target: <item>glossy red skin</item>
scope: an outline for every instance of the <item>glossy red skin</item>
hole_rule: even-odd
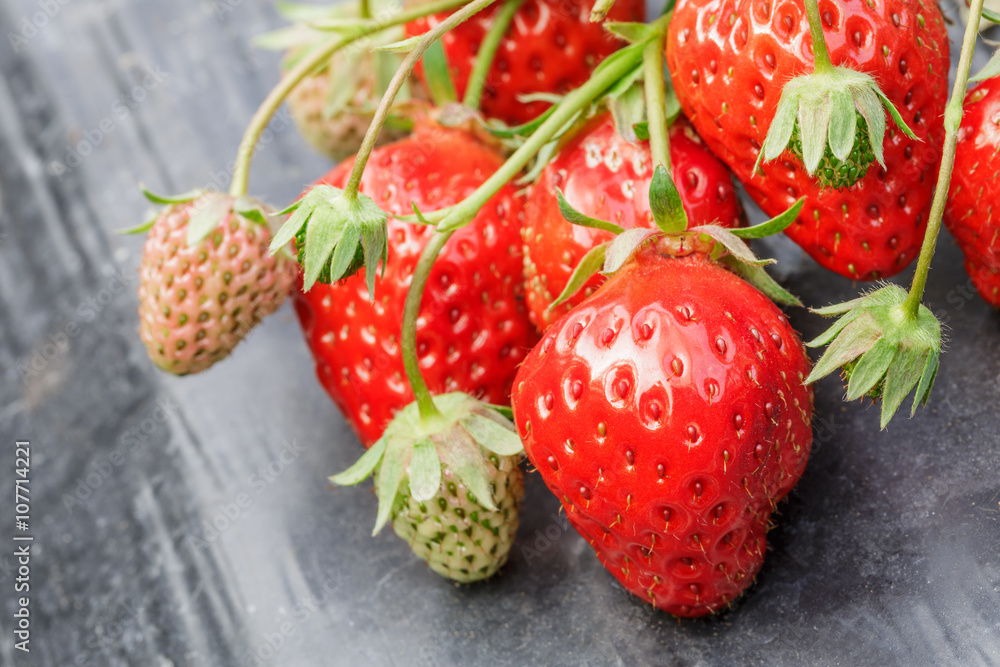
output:
[[[568,223],[559,211],[556,189],[561,189],[571,205],[589,216],[613,222],[627,229],[638,227],[655,228],[649,206],[648,192],[653,173],[649,142],[630,143],[619,135],[609,113],[595,119],[569,143],[543,171],[530,193],[525,208],[524,238],[526,297],[532,322],[541,329],[549,326],[596,289],[605,279],[597,274],[576,295],[560,306],[549,311],[548,307],[563,290],[578,263],[596,245],[611,240],[612,233]],[[672,168],[691,225],[719,224],[725,227],[739,227],[745,218],[730,173],[723,163],[710,152],[685,119],[678,117],[669,130]]]
[[[531,121],[551,106],[543,101],[519,102],[518,96],[539,93],[564,94],[586,82],[593,70],[602,60],[622,46],[624,42],[610,34],[601,23],[590,23],[589,16],[593,3],[589,0],[527,0],[516,13],[500,46],[488,75],[480,108],[485,116],[501,120],[512,126]],[[445,35],[442,42],[459,98],[463,96],[481,44],[500,6],[496,3]],[[616,0],[605,21],[641,22],[645,20],[644,0]],[[423,18],[406,25],[407,36],[423,34],[447,18],[449,12]],[[418,66],[417,75],[423,79],[423,71]]]
[[[994,78],[981,83],[967,94],[945,219],[946,224],[964,253],[966,269],[980,295],[994,307],[1000,307],[1000,78]]]
[[[668,31],[667,62],[682,107],[710,148],[727,163],[765,213],[776,216],[803,195],[808,201],[798,219],[786,233],[824,267],[850,279],[872,280],[897,274],[917,256],[927,222],[943,139],[943,113],[948,93],[949,51],[945,24],[937,5],[929,0],[912,1],[820,0],[819,7],[824,19],[826,39],[833,63],[872,74],[920,141],[909,140],[889,119],[884,147],[887,171],[875,164],[852,189],[824,191],[810,180],[801,163],[788,152],[762,167],[764,176],[751,174],[776,108],[784,81],[812,71],[812,41],[801,0],[762,2],[747,0],[680,0]]]
[[[375,302],[370,304],[363,272],[334,285],[317,284],[307,293],[296,293],[296,309],[307,342],[315,358],[317,377],[368,448],[377,440],[395,413],[414,399],[405,376],[399,343],[404,301],[414,267],[433,230],[398,220],[390,215],[411,212],[410,201],[428,211],[456,203],[467,196],[502,164],[501,157],[463,131],[420,126],[413,136],[373,151],[360,188],[390,214],[388,226],[389,251],[384,277],[376,279]],[[473,221],[451,238],[431,270],[418,321],[417,343],[423,375],[433,394],[463,390],[493,404],[507,404],[515,369],[537,338],[522,305],[520,226],[523,203],[513,186],[506,186],[483,208]],[[352,159],[331,170],[320,182],[343,188],[354,163]]]
[[[563,504],[570,522],[592,545],[602,563],[629,591],[671,614],[688,617],[706,615],[728,604],[751,582],[764,560],[766,524],[775,503],[787,494],[801,476],[811,448],[812,389],[802,385],[810,364],[799,339],[777,307],[748,284],[703,258],[666,259],[649,250],[610,279],[595,294],[551,327],[521,365],[512,397],[515,422],[529,458]]]

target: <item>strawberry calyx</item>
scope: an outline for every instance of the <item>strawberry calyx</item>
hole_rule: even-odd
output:
[[[811,383],[842,367],[847,386],[847,400],[855,400],[864,396],[882,400],[881,429],[885,428],[908,394],[916,387],[911,417],[919,405],[926,404],[937,372],[942,346],[941,324],[926,306],[921,305],[916,316],[912,316],[907,305],[908,292],[897,285],[889,284],[855,300],[812,311],[823,316],[840,316],[834,325],[819,337],[808,343],[809,347],[829,346],[805,382]]]
[[[378,507],[373,535],[379,532],[391,518],[394,530],[433,571],[463,584],[490,578],[507,560],[519,522],[518,512],[523,493],[523,473],[519,465],[524,450],[511,420],[480,401],[460,392],[438,396],[441,413],[428,421],[415,401],[397,413],[379,440],[351,468],[329,479],[336,485],[355,485],[373,475]]]
[[[794,221],[804,205],[804,199],[800,199],[790,208],[778,216],[756,226],[734,229],[712,224],[690,227],[678,190],[666,167],[661,164],[656,167],[649,189],[650,207],[656,227],[625,229],[611,222],[590,217],[572,207],[560,190],[555,191],[562,216],[572,224],[604,230],[616,235],[613,239],[594,247],[584,255],[571,275],[564,289],[549,306],[550,310],[562,304],[575,294],[597,273],[608,276],[618,271],[641,250],[652,244],[655,252],[664,257],[679,258],[700,254],[724,265],[776,302],[787,305],[802,305],[798,299],[785,290],[761,268],[776,261],[757,259],[745,240],[763,238],[780,233]]]
[[[775,115],[759,154],[755,172],[763,162],[773,160],[788,150],[802,162],[809,174],[826,188],[840,189],[851,187],[864,176],[875,161],[885,167],[883,144],[886,130],[886,110],[903,133],[914,141],[918,139],[870,75],[843,67],[830,67],[791,79],[784,87]]]
[[[197,189],[173,196],[158,195],[141,185],[142,193],[150,203],[157,205],[140,225],[119,231],[123,234],[134,234],[147,232],[162,214],[177,205],[192,204],[185,240],[189,246],[197,245],[221,225],[227,222],[231,215],[237,215],[252,223],[271,227],[274,213],[270,207],[245,195],[235,196],[208,189]]]
[[[817,0],[805,0],[804,4],[813,42],[814,72],[794,78],[785,84],[773,119],[754,168],[754,173],[758,173],[761,162],[775,159],[787,149],[803,163],[809,175],[825,188],[840,189],[849,188],[866,175],[870,166],[876,160],[885,169],[883,144],[886,128],[885,111],[889,112],[897,126],[911,139],[919,140],[906,124],[896,108],[870,75],[849,68],[833,66],[827,47]]]
[[[942,346],[941,324],[922,301],[941,226],[954,166],[965,98],[984,0],[972,0],[954,86],[945,111],[945,138],[933,202],[914,276],[908,292],[896,285],[889,284],[858,299],[813,311],[826,316],[841,315],[833,327],[807,345],[814,347],[829,345],[805,382],[814,382],[842,366],[848,383],[847,400],[854,400],[866,395],[883,399],[880,423],[883,430],[913,387],[917,387],[911,412],[912,417],[918,405],[926,404],[937,372]],[[815,10],[815,0],[807,0],[807,10],[812,2]]]
[[[295,238],[300,263],[304,267],[303,288],[306,292],[317,282],[329,284],[353,275],[363,268],[366,270],[366,281],[370,298],[374,301],[374,285],[379,263],[384,268],[387,257],[387,215],[370,197],[358,193],[351,197],[343,190],[324,184],[313,187],[300,199],[279,213],[283,215],[291,214],[272,241],[270,247],[271,254],[279,251]]]
[[[399,412],[390,423],[379,440],[351,467],[329,480],[340,486],[355,486],[373,474],[376,478],[378,509],[373,535],[377,534],[390,519],[400,494],[406,493],[418,502],[425,502],[434,497],[441,485],[443,465],[453,471],[479,504],[490,510],[497,510],[486,461],[491,455],[520,457],[524,450],[512,421],[489,405],[461,392],[455,392],[434,397],[440,414],[431,420],[423,417],[415,401]]]

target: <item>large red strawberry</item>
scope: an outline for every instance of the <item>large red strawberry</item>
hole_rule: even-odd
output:
[[[500,45],[486,79],[481,105],[484,115],[514,125],[526,122],[540,115],[550,104],[542,101],[520,103],[517,97],[534,93],[566,93],[586,82],[594,68],[605,58],[625,43],[609,33],[601,23],[590,23],[589,16],[593,3],[588,0],[526,0],[516,13]],[[501,4],[497,3],[443,36],[442,43],[458,96],[464,95],[480,46]],[[643,21],[646,12],[643,0],[617,0],[607,17],[609,21]],[[422,34],[446,19],[449,12],[414,21],[405,27],[409,36]],[[418,76],[423,76],[422,70],[417,69]]]
[[[968,93],[965,102],[965,112],[961,128],[946,212],[945,222],[963,250],[966,268],[976,288],[985,300],[996,307],[1000,307],[1000,78],[993,78],[982,83]]]
[[[412,212],[411,202],[426,211],[448,206],[465,198],[503,164],[500,156],[465,131],[421,123],[412,136],[373,151],[359,189],[390,214],[388,225],[388,258],[384,274],[376,280],[374,304],[370,302],[363,272],[333,285],[315,284],[309,292],[296,296],[296,308],[308,344],[315,358],[318,377],[367,447],[377,440],[394,414],[414,399],[401,361],[400,334],[403,305],[415,264],[434,229],[396,219],[391,216]],[[534,341],[533,329],[527,319],[522,302],[521,201],[512,185],[505,186],[467,227],[455,233],[433,267],[424,295],[416,339],[423,374],[432,393],[463,391],[493,404],[506,404],[516,368]],[[332,170],[320,182],[343,188],[354,164],[351,159]]]
[[[604,281],[599,275],[593,277],[579,294],[552,310],[547,309],[566,286],[575,267],[593,247],[612,238],[611,232],[571,224],[561,214],[556,194],[558,188],[573,208],[591,217],[610,221],[626,229],[641,227],[655,228],[647,195],[653,174],[653,164],[648,141],[631,143],[620,135],[609,113],[596,118],[574,138],[542,172],[526,203],[524,224],[526,297],[532,322],[543,329],[567,312]],[[714,223],[727,227],[739,227],[744,216],[729,171],[707,148],[686,120],[680,118],[669,127],[670,151],[674,178],[678,185],[683,203],[693,226]]]
[[[783,83],[811,70],[813,60],[808,23],[801,0],[776,2],[743,0],[679,0],[668,31],[667,62],[681,106],[710,148],[731,167],[756,202],[769,214],[776,214],[804,194],[808,200],[798,220],[786,233],[822,265],[852,279],[871,280],[899,273],[918,253],[929,210],[943,136],[943,112],[948,92],[949,50],[944,18],[931,0],[868,2],[829,0],[819,3],[824,32],[833,64],[857,69],[874,77],[920,141],[911,140],[891,124],[884,143],[885,170],[875,166],[850,190],[824,190],[809,178],[800,161],[789,152],[754,175],[753,170],[780,97]]]
[[[550,489],[559,497],[572,524],[592,545],[602,563],[628,590],[676,616],[700,616],[724,607],[749,585],[763,562],[768,519],[776,502],[789,492],[803,472],[811,447],[812,390],[802,384],[810,365],[800,341],[780,311],[767,298],[739,278],[697,254],[681,259],[666,258],[653,248],[640,253],[589,298],[552,326],[521,365],[512,397],[515,421],[528,456]]]

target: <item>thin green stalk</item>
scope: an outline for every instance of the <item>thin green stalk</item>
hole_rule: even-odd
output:
[[[932,206],[914,277],[909,294],[904,304],[904,309],[913,319],[917,318],[942,222],[955,160],[959,131],[962,119],[964,101],[983,8],[984,0],[972,0],[953,92],[945,110],[944,125],[946,132],[941,163]]]
[[[360,0],[360,17],[366,19],[371,18],[371,13],[370,0]]]
[[[483,40],[475,63],[470,75],[463,101],[463,105],[471,109],[478,110],[488,74],[493,64],[496,52],[514,16],[525,0],[507,0],[498,11],[489,30]]]
[[[428,48],[446,33],[491,4],[497,0],[473,0],[422,36],[415,47],[407,56],[394,76],[382,98],[356,157],[353,169],[343,195],[346,199],[356,199],[365,166],[375,145],[378,135],[390,112],[393,102],[412,72],[416,64]]]
[[[814,70],[818,72],[833,70],[833,65],[831,61],[825,40],[822,24],[821,17],[818,6],[817,0],[805,0],[804,4],[808,20],[813,43],[814,61]]]
[[[664,60],[666,36],[664,31],[646,46],[643,53],[644,73],[644,84],[650,145],[654,168],[661,163],[669,172],[671,168],[667,117],[665,113],[666,99],[664,69]]]
[[[594,77],[567,95],[559,104],[556,109],[507,160],[499,169],[467,198],[450,209],[446,209],[446,213],[439,221],[439,230],[454,230],[467,224],[486,203],[507,183],[522,170],[539,151],[580,111],[589,105],[613,84],[640,64],[642,52],[637,48],[639,44],[624,48],[634,50],[635,58],[619,58],[598,77]],[[439,217],[432,214],[425,214],[425,218],[433,222]]]
[[[422,252],[414,271],[404,305],[401,336],[401,351],[405,371],[417,402],[421,418],[425,420],[440,416],[420,369],[416,345],[416,326],[424,290],[431,270],[440,252],[454,232],[435,232]]]
[[[230,191],[232,196],[243,196],[247,190],[250,164],[252,160],[258,140],[274,113],[291,91],[305,78],[325,65],[333,54],[356,41],[395,26],[401,25],[425,16],[447,10],[463,4],[466,0],[436,0],[436,1],[403,11],[383,21],[359,28],[351,34],[333,37],[330,41],[302,60],[288,72],[268,95],[254,114],[244,134],[237,152],[236,165]]]

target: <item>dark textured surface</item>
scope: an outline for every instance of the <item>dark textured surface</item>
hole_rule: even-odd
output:
[[[141,239],[113,234],[140,219],[146,208],[135,186],[140,179],[159,191],[178,191],[223,180],[243,126],[277,74],[276,57],[250,47],[248,38],[279,23],[265,0],[176,1],[136,0],[0,1],[0,438],[0,665],[395,665],[505,664],[586,665],[647,664],[999,664],[1000,652],[1000,317],[975,297],[950,238],[943,239],[926,300],[948,323],[950,342],[929,409],[878,432],[876,409],[842,403],[837,380],[823,381],[817,391],[816,449],[804,479],[780,512],[760,580],[734,610],[712,620],[682,622],[654,611],[615,586],[583,541],[557,516],[557,502],[531,474],[521,531],[509,567],[490,583],[459,588],[430,573],[390,531],[371,539],[375,502],[366,489],[330,489],[325,478],[353,462],[361,448],[317,384],[293,314],[287,307],[252,335],[234,358],[199,377],[177,380],[155,372],[136,336],[135,277]],[[32,651],[28,656],[13,649],[13,440],[32,441]],[[256,163],[250,189],[276,203],[285,202],[326,168],[281,121]],[[857,287],[820,270],[797,250],[781,244],[782,273],[807,303],[820,305],[853,295]],[[9,39],[46,4],[58,9],[16,52]],[[821,319],[796,310],[792,322],[808,337],[823,329]],[[99,145],[78,160],[67,152],[102,135]],[[148,67],[161,73],[139,94]]]

